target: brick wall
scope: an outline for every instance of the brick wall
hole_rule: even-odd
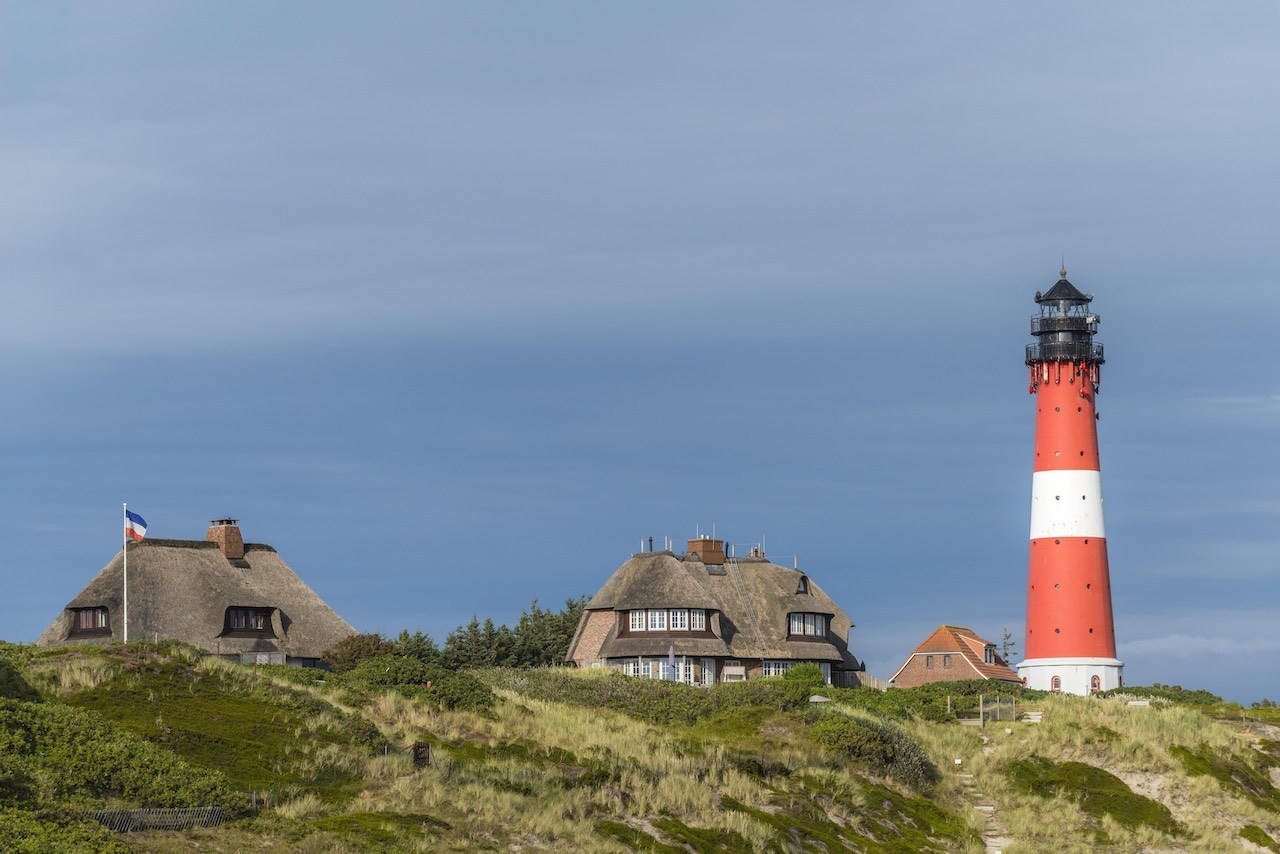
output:
[[[602,644],[617,622],[616,612],[608,610],[587,611],[586,621],[575,647],[571,654],[571,658],[578,667],[586,667],[592,662],[598,660]]]
[[[916,653],[894,679],[894,684],[899,687],[912,687],[933,682],[978,679],[983,678],[964,659],[960,652],[940,653]],[[932,667],[927,666],[927,657],[932,657]],[[945,666],[947,656],[951,663],[949,668]]]

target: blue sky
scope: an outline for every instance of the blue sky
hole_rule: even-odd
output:
[[[1262,2],[1218,10],[1147,3],[1108,8],[1007,4],[541,4],[85,3],[7,4],[0,12],[0,259],[7,327],[1,341],[0,637],[32,640],[118,547],[120,501],[146,516],[156,537],[201,537],[210,518],[237,516],[248,540],[270,543],[358,629],[444,633],[475,613],[509,623],[534,596],[546,604],[594,591],[646,536],[688,538],[701,526],[800,563],[855,619],[854,651],[884,676],[939,622],[964,623],[991,637],[1023,629],[1033,410],[1021,358],[1034,291],[1050,287],[1064,252],[1072,281],[1095,296],[1106,347],[1100,433],[1118,639],[1128,682],[1194,684],[1242,701],[1280,695],[1280,483],[1276,233],[1280,233],[1280,56],[1272,44],[1280,13]]]

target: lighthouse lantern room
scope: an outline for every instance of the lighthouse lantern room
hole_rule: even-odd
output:
[[[1031,332],[1037,342],[1026,347],[1031,393],[1036,396],[1036,418],[1030,535],[1025,660],[1016,667],[1029,688],[1085,695],[1121,686],[1123,665],[1116,657],[1097,437],[1095,399],[1099,390],[1104,347],[1092,341],[1100,320],[1089,308],[1092,298],[1067,281],[1065,268],[1048,292],[1034,295],[1040,311],[1031,317]]]

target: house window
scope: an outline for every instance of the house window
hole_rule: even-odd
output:
[[[789,661],[766,660],[763,664],[763,675],[766,677],[777,676],[781,676],[788,670],[794,666],[795,662]]]
[[[802,575],[799,580],[796,591],[796,594],[809,594],[809,583],[807,577]]]
[[[933,655],[926,655],[925,659],[925,663],[926,669],[933,669]]]
[[[789,636],[826,637],[828,620],[827,615],[809,613],[794,613],[789,615]]]
[[[951,669],[951,655],[943,655],[943,669]]]
[[[701,661],[701,684],[706,685],[713,685],[716,681],[716,664],[714,658],[703,658]]]
[[[674,609],[670,611],[670,629],[674,631],[684,631],[688,629],[689,625],[689,614],[688,610],[680,609]]]
[[[629,615],[629,627],[631,631],[645,631],[645,624],[646,612],[642,610],[632,610]]]
[[[74,635],[105,635],[110,633],[108,609],[104,607],[93,607],[89,608],[81,608],[73,610],[73,620],[70,633]]]
[[[1056,692],[1061,692],[1061,680],[1060,676],[1054,675],[1051,680],[1051,691]]]
[[[984,647],[984,662],[987,664],[995,664],[995,648],[993,644],[989,644]]]
[[[690,618],[690,630],[695,631],[706,631],[706,612],[702,609],[694,609],[689,612]]]
[[[272,608],[265,608],[232,607],[227,609],[226,616],[226,632],[274,636],[272,629],[270,616]]]
[[[661,631],[666,630],[667,624],[667,611],[664,609],[648,610],[648,630],[653,631]]]
[[[831,664],[828,662],[819,662],[818,665],[822,672],[826,684],[831,684]]]
[[[629,676],[640,676],[640,663],[637,661],[625,661],[622,666],[623,674]]]

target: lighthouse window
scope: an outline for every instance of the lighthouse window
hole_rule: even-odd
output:
[[[1094,629],[1092,628],[1088,629],[1089,633],[1094,633]]]
[[[1087,583],[1086,585],[1086,589],[1091,589],[1091,583]]]
[[[1055,544],[1060,544],[1061,542],[1061,540],[1059,539],[1055,539]]]
[[[1056,692],[1061,692],[1061,678],[1058,676],[1053,676],[1051,680],[1051,691]]]
[[[1055,407],[1055,412],[1061,412],[1060,407]]]
[[[1060,628],[1055,628],[1055,633],[1060,633]]]
[[[1060,589],[1060,584],[1056,583],[1055,583],[1054,587],[1056,588],[1054,589]]]

